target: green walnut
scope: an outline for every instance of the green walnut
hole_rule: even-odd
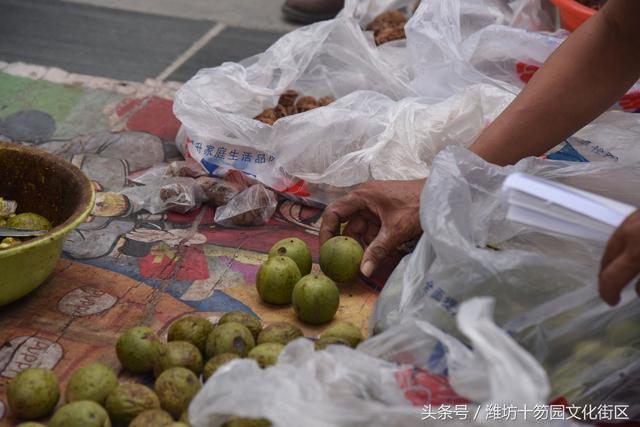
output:
[[[16,426],[17,427],[47,427],[43,424],[38,422],[31,422],[31,421],[29,422],[21,423]]]
[[[50,427],[111,427],[111,423],[108,415],[104,408],[94,401],[81,401],[83,400],[70,403],[63,406],[53,415],[48,425]]]
[[[142,412],[153,409],[160,409],[160,402],[156,394],[149,388],[143,385],[134,383],[122,383],[109,394],[105,402],[105,408],[110,416],[112,421],[117,424],[127,425]]]
[[[250,331],[244,326],[236,322],[230,322],[217,326],[209,336],[207,341],[206,354],[208,359],[220,354],[227,353],[235,353],[244,358],[255,345],[255,341]]]
[[[350,347],[354,348],[365,339],[359,328],[352,323],[347,321],[337,321],[331,325],[321,334],[319,338],[335,337],[340,338],[348,342]]]
[[[358,275],[364,251],[361,245],[355,240],[346,236],[336,236],[326,241],[320,248],[320,266],[323,273],[336,282],[341,283],[353,281]]]
[[[339,307],[339,291],[335,283],[327,277],[313,273],[302,278],[296,285],[293,291],[293,307],[296,314],[301,321],[311,324],[320,324],[328,322],[333,318]]]
[[[6,225],[7,227],[23,229],[30,230],[50,230],[52,227],[51,223],[44,217],[35,213],[28,212],[30,213],[23,213],[8,217],[6,220]]]
[[[284,345],[277,343],[263,343],[253,348],[248,354],[248,358],[251,358],[257,361],[258,365],[263,368],[276,364],[280,353],[284,350]]]
[[[39,418],[48,414],[54,409],[60,397],[59,384],[56,375],[50,370],[42,368],[28,368],[19,372],[9,383],[7,394],[9,408],[13,414],[22,419],[30,420]]]
[[[214,328],[213,324],[208,320],[198,316],[188,316],[178,320],[171,325],[168,331],[168,341],[185,341],[189,342],[198,348],[202,354],[205,352],[206,342],[208,336]]]
[[[216,372],[218,368],[227,363],[233,360],[241,358],[240,356],[234,353],[224,353],[213,357],[205,364],[203,372],[203,378],[205,382]]]
[[[292,237],[290,238],[283,239],[274,244],[269,253],[269,257],[284,256],[292,259],[297,265],[302,276],[309,274],[312,268],[312,257],[309,249],[305,242],[298,238]]]
[[[228,313],[227,313],[220,318],[217,325],[221,325],[230,322],[236,322],[241,324],[245,326],[251,332],[256,340],[262,329],[262,325],[259,319],[255,316],[246,312],[242,311],[233,311]]]
[[[77,369],[71,376],[65,390],[65,401],[68,403],[76,401],[87,400],[96,402],[102,405],[108,394],[118,386],[118,379],[114,372],[108,367],[100,363],[93,363]]]
[[[166,427],[172,424],[173,420],[172,416],[167,412],[163,410],[159,409],[153,409],[142,412],[134,418],[128,427]]]
[[[188,410],[184,412],[183,412],[179,420],[179,421],[188,426],[190,426],[190,422]]]
[[[202,372],[203,366],[203,360],[202,355],[196,346],[186,341],[171,341],[164,345],[159,346],[154,360],[153,367],[156,378],[164,371],[170,368],[177,367],[183,367],[190,370],[199,376]]]
[[[153,370],[153,361],[156,355],[157,350],[161,343],[154,330],[148,327],[138,326],[126,330],[119,338],[116,345],[116,351],[118,359],[124,368],[134,373],[145,373]]]
[[[342,345],[350,347],[350,343],[346,340],[342,338],[330,336],[329,337],[319,338],[314,344],[315,350],[322,350],[326,348],[331,345]]]
[[[165,370],[156,380],[154,388],[159,399],[162,407],[174,417],[178,418],[183,412],[187,410],[192,399],[197,394],[201,387],[200,381],[192,371],[182,367],[175,367]]]
[[[279,256],[275,256],[264,262],[259,269],[256,276],[256,285],[257,291],[262,300],[265,302],[277,305],[283,305],[290,304],[292,300],[292,292],[295,285],[301,278],[300,272],[295,262],[290,258]]]
[[[285,345],[298,338],[304,336],[303,331],[296,326],[286,322],[276,322],[265,327],[258,337],[257,343],[260,344],[271,342]]]

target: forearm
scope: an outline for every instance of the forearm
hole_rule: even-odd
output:
[[[542,154],[587,124],[611,106],[640,77],[640,0],[609,0],[606,6],[577,30],[555,51],[508,108],[486,129],[470,149],[489,162],[501,165],[512,164],[525,157]]]

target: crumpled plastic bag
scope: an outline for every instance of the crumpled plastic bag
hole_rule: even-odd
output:
[[[207,171],[203,168],[201,164],[193,159],[188,159],[180,161],[175,161],[169,164],[164,174],[168,176],[179,177],[186,177],[197,178],[208,175]]]
[[[407,35],[407,47],[415,77],[410,86],[422,96],[436,100],[443,99],[473,83],[488,83],[517,93],[558,46],[565,40],[569,33],[563,29],[553,32],[543,31],[552,29],[550,21],[540,6],[540,0],[521,0],[509,2],[498,0],[432,0],[423,2],[405,28]],[[613,108],[634,111],[640,104],[640,84],[636,84]]]
[[[189,409],[190,422],[195,427],[219,427],[232,415],[250,418],[268,418],[274,427],[301,425],[308,427],[352,427],[469,426],[479,425],[492,426],[567,426],[576,425],[568,421],[537,421],[520,417],[516,420],[492,420],[487,409],[494,405],[513,405],[532,408],[545,403],[549,387],[544,371],[536,361],[491,321],[493,302],[487,298],[471,300],[463,305],[458,316],[458,326],[473,345],[473,350],[424,321],[409,318],[392,329],[363,343],[355,350],[342,346],[330,346],[322,351],[314,351],[313,343],[302,337],[286,346],[276,365],[261,370],[255,361],[247,359],[233,361],[219,368],[193,400]],[[449,378],[429,371],[420,355],[438,346],[446,348],[446,362]],[[460,405],[461,410],[467,409],[467,419],[463,420],[452,414],[450,420],[424,417],[429,409],[422,405],[432,405],[434,413],[441,404]],[[477,421],[473,420],[477,409]]]
[[[338,15],[338,17],[346,17],[355,19],[363,29],[378,16],[386,12],[394,10],[400,10],[406,13],[407,17],[411,17],[419,1],[413,0],[346,0],[343,8]]]
[[[199,206],[204,203],[208,203],[214,206],[221,206],[227,204],[247,187],[241,183],[214,177],[202,176],[196,179],[182,176],[173,177],[166,174],[172,166],[160,165],[147,171],[142,175],[131,180],[141,185],[126,188],[120,193],[127,197],[132,204],[132,213],[143,209],[153,214],[163,212],[168,210],[181,213],[185,213]]]
[[[270,182],[270,174],[279,169],[287,176],[304,180],[306,184],[300,188],[303,197],[323,203],[328,203],[356,184],[375,179],[410,179],[428,177],[429,165],[439,150],[450,144],[469,146],[487,124],[501,112],[513,98],[513,94],[488,85],[474,85],[439,103],[432,104],[421,98],[408,98],[397,101],[376,92],[358,91],[339,99],[327,106],[304,113],[304,120],[298,120],[294,117],[281,119],[272,127],[271,137],[251,142],[278,156],[265,174],[257,173],[256,179],[264,183]],[[191,153],[198,156],[198,147],[193,143]],[[209,158],[204,156],[202,162],[206,165]],[[287,188],[274,189],[288,193]]]
[[[393,100],[401,99],[411,95],[405,70],[397,72],[397,64],[393,66],[382,59],[380,52],[354,19],[340,18],[300,28],[283,36],[265,52],[237,63],[225,63],[220,66],[201,70],[175,94],[174,112],[186,131],[177,142],[184,154],[197,160],[212,174],[216,174],[218,169],[237,169],[257,178],[261,182],[277,191],[292,191],[300,181],[287,171],[287,164],[279,159],[290,146],[301,146],[324,152],[335,157],[340,149],[331,139],[351,135],[355,138],[378,127],[369,124],[369,116],[376,113],[377,104],[367,105],[368,99],[356,98],[344,103],[339,99],[360,90],[375,91],[379,96]],[[280,95],[292,88],[302,94],[318,97],[333,96],[338,100],[328,106],[279,119],[273,126],[252,119],[266,108],[274,107]],[[305,128],[322,138],[302,137],[290,130]],[[355,111],[349,110],[354,103],[360,105]]]
[[[553,384],[555,397],[564,397],[574,404],[631,404],[629,415],[640,415],[640,402],[629,401],[629,396],[640,396],[640,329],[628,326],[640,311],[640,301],[629,288],[620,305],[610,309],[599,297],[597,282],[599,265],[604,249],[589,241],[543,233],[526,226],[506,221],[500,198],[502,184],[509,173],[518,171],[557,181],[640,207],[640,170],[635,163],[607,161],[588,163],[557,162],[528,158],[515,165],[504,168],[489,164],[465,149],[450,147],[441,152],[434,163],[430,177],[421,197],[421,223],[424,233],[413,253],[403,259],[391,276],[379,297],[371,321],[371,328],[376,332],[390,328],[406,316],[416,316],[450,333],[455,333],[455,314],[462,302],[478,296],[492,296],[496,298],[495,322],[507,330],[545,366]],[[619,330],[613,340],[611,329]]]
[[[199,206],[204,198],[204,194],[193,178],[171,178],[165,177],[156,179],[148,185],[129,187],[120,192],[125,195],[132,205],[132,212],[136,212],[144,209],[150,213],[155,214],[169,210],[181,213],[185,213]]]
[[[257,226],[266,224],[271,218],[276,211],[278,202],[277,197],[274,192],[266,188],[260,184],[256,184],[243,191],[235,197],[227,204],[216,209],[214,220],[215,223],[223,226]]]
[[[224,179],[206,176],[202,176],[196,179],[196,184],[200,189],[203,195],[202,198],[202,202],[205,202],[217,207],[225,205],[233,200],[237,196],[243,192],[248,186],[242,182],[238,182],[228,179]]]

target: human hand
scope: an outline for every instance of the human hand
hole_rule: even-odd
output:
[[[328,206],[323,214],[320,235],[321,244],[330,238],[340,234],[341,223],[348,222],[343,234],[352,237],[367,246],[362,260],[361,271],[366,277],[370,276],[379,264],[403,243],[416,237],[422,233],[419,216],[420,194],[425,183],[425,179],[407,181],[372,181],[359,186],[347,195],[337,200]]]
[[[601,271],[599,277],[599,291],[602,298],[610,305],[615,305],[619,302],[621,293],[623,288],[640,273],[640,209],[627,218],[623,223],[615,232],[609,241],[604,254],[601,264]],[[636,284],[636,290],[640,295],[640,282]]]

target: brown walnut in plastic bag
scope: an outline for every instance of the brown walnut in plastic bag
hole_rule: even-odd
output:
[[[207,177],[201,177],[196,180],[196,184],[200,187],[204,199],[203,202],[208,202],[215,206],[220,206],[225,205],[246,188],[242,184],[221,179],[205,176]]]
[[[253,119],[260,121],[269,125],[273,125],[277,119],[279,117],[277,117],[273,108],[269,108],[265,110]]]
[[[325,106],[330,104],[336,100],[336,98],[332,96],[326,96],[321,98],[320,98],[319,102],[320,106]]]
[[[287,112],[287,115],[294,115],[298,113],[297,107],[294,105],[290,105],[292,106],[285,107]]]
[[[404,13],[398,10],[394,10],[383,13],[377,16],[372,22],[367,25],[366,30],[374,32],[374,38],[377,46],[387,42],[406,38],[404,27],[407,21],[407,18]]]
[[[169,183],[161,187],[159,191],[159,198],[161,203],[165,205],[165,209],[161,209],[159,206],[155,209],[165,210],[169,210],[182,213],[186,213],[194,208],[199,206],[202,200],[202,193],[197,185],[195,180],[188,178],[182,178],[182,182],[177,182]]]
[[[388,27],[405,26],[407,19],[404,13],[398,10],[392,10],[379,15],[372,21],[367,25],[366,30],[376,32]]]
[[[320,105],[318,101],[315,97],[311,96],[303,96],[297,100],[296,105],[298,112],[303,112],[320,107]]]
[[[187,159],[183,161],[175,161],[170,164],[167,168],[165,172],[165,176],[182,177],[187,177],[196,178],[208,175],[208,174],[203,168],[200,163],[193,159]]]
[[[289,114],[287,110],[287,108],[280,104],[274,108],[274,112],[278,120],[279,118],[285,117]]]
[[[286,108],[294,105],[296,99],[299,95],[298,91],[292,90],[291,89],[286,91],[279,97],[278,104],[281,105]]]
[[[216,224],[224,226],[257,226],[266,224],[273,215],[277,207],[277,198],[274,192],[266,188],[262,184],[257,184],[250,187],[239,194],[226,205],[219,207],[216,211],[214,220]]]
[[[405,31],[403,27],[388,27],[379,31],[374,37],[377,46],[391,41],[404,39],[406,38]]]
[[[253,118],[269,125],[272,125],[281,118],[310,110],[316,108],[327,105],[335,101],[335,97],[331,96],[327,96],[323,97],[319,100],[312,96],[305,96],[299,97],[299,93],[294,90],[287,90],[279,97],[277,105],[273,108],[267,108],[258,115]]]

